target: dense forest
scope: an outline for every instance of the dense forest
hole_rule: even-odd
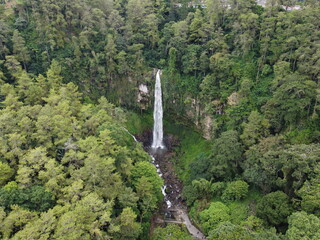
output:
[[[126,129],[137,135],[150,126],[145,120],[151,115],[153,103],[154,68],[162,69],[163,100],[167,121],[183,123],[180,130],[167,124],[165,130],[176,135],[181,143],[173,151],[173,162],[177,173],[184,185],[183,198],[188,205],[192,219],[209,239],[278,240],[320,239],[320,9],[320,0],[266,0],[265,7],[253,0],[208,0],[204,1],[134,0],[0,0],[0,239],[190,239],[186,231],[177,225],[169,224],[164,228],[157,227],[150,235],[150,220],[162,199],[161,188],[163,181],[158,175],[149,155],[144,151],[142,145],[134,141]]]

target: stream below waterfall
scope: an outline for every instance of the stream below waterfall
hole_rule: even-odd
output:
[[[191,235],[196,239],[205,239],[204,235],[191,221],[188,214],[188,210],[182,198],[181,193],[182,195],[183,184],[175,174],[172,162],[170,160],[172,153],[168,151],[163,149],[159,149],[155,150],[149,147],[148,152],[153,159],[152,163],[156,166],[159,176],[164,179],[164,185],[162,188],[162,192],[164,196],[164,202],[158,213],[153,220],[156,223],[169,223],[184,224],[188,230]]]
[[[125,131],[132,137],[135,142],[139,142],[143,143],[144,149],[151,156],[152,160],[152,164],[156,167],[158,175],[164,180],[164,184],[161,189],[164,196],[164,200],[160,207],[158,212],[154,214],[151,225],[161,225],[165,223],[172,223],[181,224],[185,225],[190,234],[196,239],[205,239],[205,235],[193,224],[189,217],[187,207],[181,196],[183,185],[175,173],[173,164],[171,158],[173,153],[171,148],[155,149],[150,146],[151,138],[151,132],[146,132],[139,136],[135,136],[128,131],[128,130],[124,128]],[[165,138],[164,143],[168,143],[165,145],[170,145]]]

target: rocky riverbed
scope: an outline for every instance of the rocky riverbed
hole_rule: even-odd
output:
[[[165,200],[159,209],[159,211],[153,216],[151,226],[151,231],[158,225],[163,225],[169,223],[184,224],[188,230],[191,235],[196,239],[205,239],[204,234],[193,224],[188,215],[188,210],[184,201],[182,197],[182,193],[183,185],[175,173],[173,164],[171,160],[173,155],[173,148],[178,146],[180,144],[178,138],[172,135],[165,136],[164,141],[166,149],[155,150],[149,147],[152,139],[152,131],[147,131],[142,134],[136,137],[138,141],[143,143],[144,148],[154,159],[153,163],[157,168],[159,173],[164,180],[165,186],[164,190],[165,192]]]

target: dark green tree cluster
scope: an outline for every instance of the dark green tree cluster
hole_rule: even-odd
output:
[[[265,8],[258,6],[255,1],[213,1],[207,1],[207,8],[189,14],[185,21],[189,21],[185,47],[169,51],[169,57],[175,64],[169,61],[167,75],[168,79],[180,80],[169,98],[181,103],[187,116],[198,124],[207,117],[211,118],[211,129],[205,128],[206,136],[211,135],[211,149],[193,159],[189,166],[181,167],[190,173],[184,180],[186,184],[184,195],[194,217],[211,239],[279,239],[281,234],[290,239],[315,239],[320,230],[311,231],[302,224],[298,223],[300,217],[306,219],[306,225],[315,227],[319,217],[319,207],[318,195],[320,158],[318,106],[319,78],[319,25],[317,20],[320,16],[319,1],[302,1],[298,2],[268,1]],[[244,204],[247,208],[238,218],[232,214],[236,205],[239,210]],[[198,70],[188,71],[186,61],[197,59],[191,66],[199,66]],[[195,44],[199,52],[195,59],[187,52]],[[198,20],[202,23],[197,25],[199,41],[194,43],[195,31],[191,29]],[[302,9],[295,11],[286,11],[286,7],[300,3]],[[249,224],[249,219],[253,216],[261,222],[259,227]],[[191,75],[196,88],[191,89],[189,82]],[[205,25],[209,29],[205,38],[201,38],[205,32]],[[175,86],[168,86],[168,94]],[[206,21],[197,19],[201,15]],[[277,235],[271,227],[276,227]],[[290,235],[294,232],[301,235]],[[194,107],[191,103],[199,105]],[[193,53],[197,52],[194,47]]]
[[[26,0],[14,1],[9,0],[0,2],[0,132],[0,172],[1,233],[4,238],[31,236],[35,239],[42,235],[47,238],[88,239],[112,237],[116,239],[134,239],[147,229],[147,221],[161,196],[159,189],[161,182],[140,147],[131,145],[121,126],[123,112],[109,103],[134,109],[138,107],[137,95],[139,83],[150,83],[152,68],[163,68],[164,107],[169,113],[181,116],[197,124],[211,140],[211,150],[194,158],[183,167],[186,188],[184,192],[188,203],[199,214],[192,214],[211,239],[278,239],[281,233],[290,239],[319,239],[318,225],[320,214],[319,177],[320,141],[319,109],[320,93],[319,83],[320,73],[320,8],[319,1],[267,0],[265,7],[259,6],[255,0],[208,0],[200,4],[196,1],[142,0],[68,0]],[[241,210],[242,203],[249,209],[243,218],[233,216],[233,210]],[[169,227],[162,231],[157,236],[180,232]],[[300,4],[301,10],[288,11],[294,4]],[[252,197],[252,193],[259,193],[259,197]]]
[[[181,228],[179,225],[175,224],[171,224],[169,223],[165,228],[157,227],[154,231],[153,235],[151,239],[154,240],[162,240],[166,239],[171,240],[182,240],[180,239],[188,240],[192,240],[193,238],[187,233],[185,229],[181,229]]]
[[[0,238],[11,239],[131,239],[147,236],[150,217],[162,198],[161,189],[163,183],[149,157],[143,150],[140,144],[136,144],[128,133],[123,129],[125,118],[124,112],[109,103],[105,97],[101,97],[97,104],[85,103],[75,84],[62,84],[61,66],[57,61],[53,61],[45,76],[28,74],[18,63],[8,72],[16,81],[12,84],[2,82],[1,86],[2,106],[0,110],[0,169],[1,173],[0,184]]]

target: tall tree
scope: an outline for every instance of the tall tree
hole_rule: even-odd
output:
[[[24,67],[24,69],[27,69],[27,64],[30,60],[30,58],[28,50],[26,47],[26,45],[25,41],[21,35],[20,34],[18,30],[15,30],[13,34],[13,39],[12,37],[13,45],[13,53],[14,53],[17,60],[23,63]]]

